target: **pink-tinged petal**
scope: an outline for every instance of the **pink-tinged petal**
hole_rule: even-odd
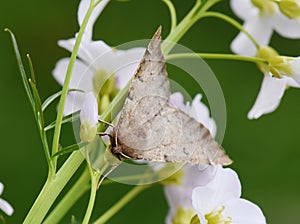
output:
[[[214,136],[215,136],[217,128],[215,121],[210,117],[210,113],[209,110],[205,104],[201,102],[202,96],[201,94],[197,94],[192,102],[191,108],[192,112],[188,114],[191,116],[201,123],[209,130],[213,137]]]
[[[133,48],[129,50],[121,51],[122,50],[117,51],[117,57],[115,58],[115,62],[113,66],[113,70],[115,71],[116,83],[116,87],[120,89],[122,89],[133,76],[135,73],[141,60],[145,50],[144,48]]]
[[[279,105],[282,97],[286,88],[287,83],[285,78],[278,79],[278,78],[271,77],[270,75],[265,75],[258,95],[255,103],[251,110],[249,111],[248,115],[248,119],[256,119],[263,115],[274,111]]]
[[[179,92],[175,92],[170,95],[169,103],[173,106],[174,106],[181,110],[185,112],[187,112],[186,109],[186,105],[184,104],[184,100],[183,95]]]
[[[86,91],[92,91],[93,89],[93,85],[92,81],[94,74],[94,72],[89,69],[88,68],[84,63],[79,60],[76,60],[74,66],[69,86],[69,89],[78,89]],[[70,59],[68,58],[63,58],[58,61],[53,71],[53,75],[59,84],[63,85],[64,83],[65,78],[68,64]]]
[[[92,40],[92,36],[93,28],[95,22],[104,8],[108,4],[109,0],[102,0],[94,9],[90,17],[85,30],[85,38],[88,40]],[[91,1],[89,0],[81,0],[78,11],[78,22],[80,26],[81,26],[87,11],[89,7]]]
[[[243,26],[245,30],[247,30],[254,38],[260,45],[266,45],[269,43],[272,33],[272,27],[270,23],[270,19],[266,17],[253,17],[253,18],[246,21]],[[252,42],[244,33],[240,32],[236,38],[235,38],[231,44],[231,50],[235,53],[241,55],[252,56],[256,55],[257,49],[255,45]]]
[[[78,111],[81,109],[82,103],[84,99],[84,93],[78,92],[70,92],[67,96],[64,111],[64,116],[66,116]]]
[[[11,215],[12,215],[14,210],[13,209],[11,205],[7,202],[4,200],[0,198],[0,210],[1,210],[5,213],[10,216]]]
[[[230,3],[230,5],[234,13],[240,18],[244,20],[251,19],[251,17],[256,16],[258,16],[259,12],[259,11],[251,2],[251,0],[231,0]]]
[[[81,108],[80,115],[80,119],[83,124],[83,122],[87,122],[91,125],[95,127],[98,122],[98,104],[96,99],[93,93],[91,92],[85,94],[83,102]]]
[[[224,217],[231,217],[232,219],[232,223],[235,224],[265,224],[266,220],[260,208],[255,204],[247,200],[243,199],[235,199],[227,202],[224,205],[225,208],[223,213]]]
[[[272,18],[274,26],[274,29],[281,35],[287,38],[300,38],[300,20],[298,19],[290,19],[282,14],[280,13],[276,13],[278,14],[274,14],[274,15]]]

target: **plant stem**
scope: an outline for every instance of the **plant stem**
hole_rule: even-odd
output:
[[[81,176],[68,192],[55,208],[51,212],[46,218],[46,220],[42,223],[44,224],[48,224],[59,223],[59,222],[64,216],[67,212],[83,194],[87,192],[87,191],[90,187],[89,170],[85,169]]]
[[[192,9],[177,26],[173,29],[172,29],[170,34],[169,35],[162,44],[162,50],[165,56],[171,51],[174,46],[187,31],[188,30],[205,14],[207,10],[219,1],[220,0],[209,0],[207,1],[197,1]]]
[[[141,192],[146,189],[150,187],[152,185],[143,185],[141,186],[136,186],[132,189],[116,203],[99,218],[93,223],[96,224],[103,224],[107,221],[114,215],[131,200]]]
[[[206,12],[202,15],[201,16],[202,18],[207,17],[213,17],[221,19],[226,22],[230,24],[235,27],[246,35],[258,49],[260,45],[259,44],[251,34],[243,28],[243,26],[236,21],[230,17],[221,13],[217,12]]]
[[[177,19],[176,12],[175,8],[173,4],[170,0],[163,0],[163,1],[167,6],[170,12],[171,22],[171,33],[176,27],[177,23]]]
[[[180,53],[178,54],[171,54],[166,57],[167,60],[169,60],[181,58],[198,58],[200,57],[204,59],[219,59],[243,61],[252,62],[256,63],[259,62],[268,62],[264,59],[253,57],[244,56],[232,54],[223,54],[205,53]]]
[[[68,91],[69,84],[71,79],[72,73],[76,59],[80,44],[88,21],[90,17],[95,6],[93,3],[93,0],[91,0],[90,4],[83,21],[77,36],[73,50],[70,58],[70,62],[69,62],[63,87],[62,89],[62,93],[60,98],[57,116],[56,121],[52,146],[52,155],[53,155],[57,152],[59,144],[60,135],[64,108]],[[54,169],[56,169],[57,160],[57,156],[52,159]]]
[[[24,221],[23,224],[33,224],[31,223],[37,224],[42,222],[45,216],[53,203],[61,191],[76,171],[80,165],[84,160],[84,159],[80,151],[74,151],[64,164],[59,170],[54,178],[48,178],[44,186]]]
[[[88,224],[91,216],[94,205],[99,180],[101,176],[101,174],[93,170],[90,164],[88,166],[89,168],[91,180],[91,190],[90,197],[87,210],[86,209],[86,213],[82,223],[84,224]]]

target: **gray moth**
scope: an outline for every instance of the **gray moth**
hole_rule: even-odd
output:
[[[206,127],[179,109],[169,104],[170,91],[164,56],[161,50],[161,26],[154,35],[149,44],[134,76],[118,122],[111,135],[111,152],[120,159],[122,158],[133,159],[139,159],[157,162],[174,162],[196,164],[228,165],[233,162],[226,154],[220,145],[215,141]]]

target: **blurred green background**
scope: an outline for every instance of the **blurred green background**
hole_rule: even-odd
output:
[[[9,35],[2,30],[7,26],[16,34],[23,59],[29,52],[34,63],[38,86],[42,100],[61,89],[52,77],[51,73],[57,60],[70,54],[56,45],[58,40],[73,37],[78,30],[77,19],[77,7],[80,1],[57,1],[18,0],[0,2],[0,66],[1,70],[0,93],[1,100],[0,129],[1,148],[0,153],[0,181],[6,186],[1,197],[10,202],[16,211],[11,217],[5,216],[7,223],[21,223],[43,185],[46,178],[47,170],[46,163],[31,109],[25,95]],[[209,60],[207,62],[216,74],[224,93],[227,107],[227,127],[223,145],[235,162],[231,167],[238,172],[243,188],[243,197],[257,203],[263,210],[268,222],[273,224],[298,222],[300,209],[300,139],[299,135],[300,119],[300,90],[291,88],[286,92],[280,107],[273,113],[251,121],[246,118],[247,113],[253,104],[261,84],[262,76],[254,64],[231,61]],[[128,2],[110,2],[94,26],[94,39],[102,39],[112,46],[139,39],[150,38],[159,25],[164,26],[163,38],[167,35],[170,26],[169,13],[166,6],[159,0],[132,0]],[[194,26],[179,42],[197,52],[209,52],[230,53],[229,44],[238,31],[229,25],[216,19],[205,19]],[[162,188],[158,186],[147,190],[136,198],[107,223],[163,223],[168,210]],[[97,202],[94,209],[93,218],[97,217],[130,189],[131,186],[115,184],[103,187],[98,193]],[[300,56],[300,40],[287,40],[274,33],[271,43],[281,54]],[[68,214],[62,223],[69,223],[72,214],[79,219],[83,217],[85,205],[89,199],[87,193]],[[174,0],[180,19],[192,7],[193,1]],[[63,130],[62,142],[71,143],[73,139],[71,126],[65,126]],[[214,9],[233,15],[227,1],[222,1]],[[46,119],[49,123],[54,119],[56,106],[54,105],[46,112]],[[190,94],[195,94],[198,89],[192,89]]]

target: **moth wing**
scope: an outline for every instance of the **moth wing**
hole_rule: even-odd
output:
[[[152,38],[135,74],[131,83],[129,91],[122,110],[121,115],[116,128],[118,138],[125,139],[124,133],[126,133],[128,129],[134,129],[156,114],[169,99],[170,93],[164,57],[161,51],[161,28],[159,28]],[[146,97],[148,100],[148,104],[144,102],[140,104]]]
[[[231,159],[226,154],[219,144],[214,140],[207,128],[190,116],[178,109],[168,104],[165,104],[161,111],[150,119],[148,121],[149,125],[141,124],[139,132],[133,133],[129,133],[133,130],[127,130],[128,137],[135,140],[130,142],[129,145],[123,145],[124,151],[125,154],[134,159],[141,159],[159,162],[176,162],[196,164],[210,164],[214,165],[219,164],[224,165],[228,165],[232,163]],[[136,135],[139,133],[145,133],[142,135]]]

